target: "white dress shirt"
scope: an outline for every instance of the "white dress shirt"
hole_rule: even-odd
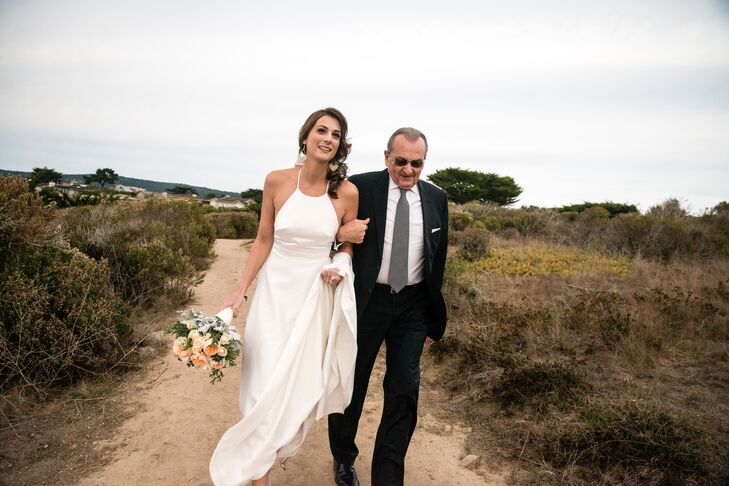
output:
[[[424,235],[422,206],[417,184],[405,193],[409,206],[409,218],[410,222],[409,233],[408,266],[408,286],[421,282],[424,278]],[[382,259],[379,273],[377,279],[377,283],[388,284],[389,273],[394,227],[394,222],[397,205],[401,193],[398,187],[390,177],[389,182],[385,232]]]

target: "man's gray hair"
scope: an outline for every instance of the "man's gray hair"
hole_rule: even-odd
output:
[[[424,159],[426,155],[427,157],[428,145],[427,138],[421,131],[411,127],[403,127],[398,129],[392,134],[387,143],[387,149],[388,153],[392,152],[392,148],[394,140],[398,135],[403,135],[408,141],[413,142],[417,141],[418,138],[422,138],[425,143],[425,150]]]

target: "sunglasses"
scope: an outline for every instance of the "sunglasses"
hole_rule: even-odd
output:
[[[395,166],[399,167],[403,167],[409,164],[414,169],[422,168],[424,164],[424,160],[421,159],[409,161],[401,157],[398,157],[391,160]]]

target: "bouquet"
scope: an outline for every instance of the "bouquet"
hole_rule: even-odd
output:
[[[202,368],[210,370],[211,383],[220,382],[223,377],[222,369],[235,366],[235,361],[240,353],[240,337],[234,327],[229,324],[232,319],[232,310],[228,307],[215,316],[207,316],[200,312],[189,309],[180,312],[180,320],[164,332],[176,336],[173,346],[173,351],[178,359],[190,367]]]

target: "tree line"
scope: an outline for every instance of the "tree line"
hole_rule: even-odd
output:
[[[34,167],[28,180],[29,187],[33,189],[39,185],[51,183],[60,183],[63,177],[63,173],[51,168],[45,167]],[[85,184],[96,184],[100,185],[102,189],[108,184],[113,184],[118,180],[119,176],[112,168],[98,168],[94,174],[84,175],[83,178]]]

